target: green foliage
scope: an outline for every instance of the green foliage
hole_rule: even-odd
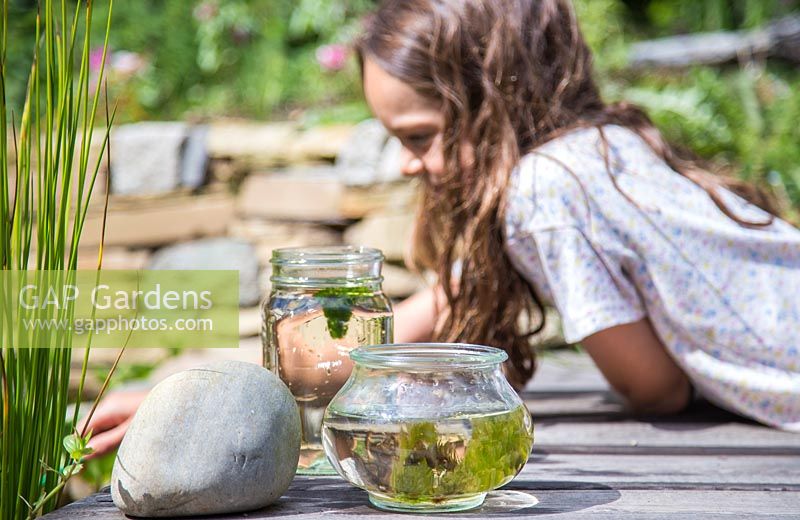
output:
[[[317,125],[326,125],[343,122],[357,122],[371,117],[371,113],[362,97],[356,99],[351,101],[345,101],[329,106],[312,106],[305,110],[301,122],[304,128],[308,128]]]
[[[126,102],[121,107],[123,119],[181,118],[185,115],[204,116],[229,113],[238,106],[245,110],[238,115],[263,118],[281,98],[285,64],[284,46],[285,24],[280,21],[288,15],[288,2],[267,0],[212,2],[144,0],[140,2],[126,2],[115,10],[114,23],[115,30],[111,40],[112,49],[135,51],[141,58],[143,66],[132,75],[114,78],[111,91]]]
[[[626,100],[642,106],[669,140],[756,183],[773,191],[783,202],[787,218],[797,220],[800,206],[800,132],[795,122],[800,119],[800,70],[772,62],[736,67],[698,67],[692,70],[657,71],[649,70],[634,74],[624,70],[626,48],[632,41],[690,31],[745,29],[763,25],[774,19],[800,9],[799,1],[715,0],[700,2],[689,0],[575,0],[575,6],[584,33],[595,54],[598,77],[605,96],[609,101]]]
[[[109,77],[110,96],[119,100],[118,122],[151,119],[205,118],[224,115],[261,119],[309,105],[331,106],[343,100],[356,100],[359,90],[359,73],[351,55],[342,70],[326,71],[314,55],[321,45],[333,43],[347,44],[357,34],[361,16],[375,4],[370,0],[169,0],[143,0],[121,3],[114,9]],[[32,46],[35,5],[19,0],[14,3],[10,30],[13,51],[19,41]],[[11,100],[20,106],[27,74],[25,62],[30,62],[25,52],[14,52],[10,65]],[[105,7],[100,5],[95,8],[98,16],[106,16]],[[340,112],[341,117],[351,117],[352,112]]]
[[[151,374],[157,365],[153,363],[121,363],[115,368],[113,381],[109,385],[109,390],[130,382],[146,380]],[[93,367],[92,374],[95,380],[102,382],[108,377],[109,373],[109,369],[105,367]]]
[[[684,78],[673,77],[659,80],[656,76],[641,80],[623,91],[622,97],[643,106],[659,127],[671,141],[684,144],[704,157],[736,169],[743,179],[770,187],[797,207],[800,202],[800,132],[796,123],[800,114],[800,78],[775,71],[749,68],[725,71],[699,67]]]
[[[296,41],[314,40],[319,41],[341,41],[351,38],[357,34],[359,16],[374,7],[375,3],[373,0],[298,0],[291,13],[288,24],[288,31],[291,38]]]
[[[8,107],[15,107],[18,115],[24,102],[35,40],[36,16],[35,10],[26,2],[13,1],[8,5],[9,37],[6,43],[5,72],[5,95]]]
[[[603,74],[607,71],[623,67],[627,59],[627,47],[625,39],[625,13],[623,4],[618,0],[574,0],[575,11],[583,34],[590,48],[594,50],[603,50],[594,54],[595,67],[599,74]]]
[[[533,439],[526,427],[526,411],[521,406],[508,413],[469,419],[472,431],[470,440],[462,447],[460,441],[448,442],[446,436],[437,431],[435,423],[429,422],[412,423],[403,427],[398,440],[399,459],[393,466],[390,477],[392,491],[396,498],[413,503],[434,500],[449,496],[467,495],[491,490],[504,484],[513,478],[527,461]]]
[[[35,271],[49,280],[52,275],[61,279],[77,267],[79,243],[101,160],[90,160],[90,148],[99,104],[97,92],[101,91],[110,19],[101,19],[100,59],[94,76],[90,70],[91,38],[78,28],[92,26],[92,5],[42,0],[31,31],[21,40],[16,40],[8,23],[9,1],[4,0],[0,14],[0,229],[0,267],[5,271]],[[13,319],[14,309],[5,307],[0,315],[0,333],[3,343],[0,353],[0,381],[2,385],[2,413],[0,427],[0,520],[30,519],[53,508],[67,480],[82,469],[89,436],[70,431],[66,420],[72,351],[72,335],[66,335],[62,348],[35,348],[50,344],[50,332],[43,329],[27,329]],[[13,90],[11,64],[22,62],[29,74],[19,95]],[[108,143],[112,118],[107,107],[101,158]],[[84,385],[88,358],[84,358],[78,389],[78,402]],[[66,318],[65,310],[43,312],[40,318]],[[30,43],[30,52],[19,52],[20,41]],[[14,20],[28,25],[31,21],[23,16]],[[11,291],[7,284],[1,285],[1,291]],[[10,57],[11,49],[20,54]],[[78,417],[77,405],[72,422]],[[12,161],[9,146],[14,150]]]
[[[796,0],[674,0],[651,0],[637,3],[645,10],[647,21],[660,32],[667,34],[704,31],[728,30],[757,27],[764,24],[775,18],[797,11],[800,6]]]
[[[314,294],[314,298],[322,305],[324,315],[327,321],[327,326],[332,339],[341,339],[347,334],[348,324],[352,316],[352,308],[357,305],[359,300],[372,297],[374,293],[373,289],[369,287],[333,287],[320,290]]]
[[[391,473],[391,487],[397,493],[412,499],[427,498],[435,494],[434,489],[436,476],[433,470],[437,465],[438,458],[436,451],[438,447],[438,439],[435,424],[431,422],[420,422],[404,426],[398,440],[398,451],[400,459]],[[429,462],[429,454],[433,460]]]
[[[79,461],[85,457],[92,453],[92,449],[88,447],[88,442],[91,437],[91,433],[82,438],[78,432],[73,432],[72,434],[65,436],[62,442],[65,449],[72,460]]]

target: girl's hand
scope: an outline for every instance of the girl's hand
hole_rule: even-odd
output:
[[[94,432],[88,444],[94,451],[86,459],[90,459],[101,456],[114,450],[119,446],[139,406],[148,394],[148,390],[139,390],[135,391],[119,391],[110,393],[100,402],[92,417],[88,427]],[[81,432],[86,424],[86,416],[78,422],[77,431]]]

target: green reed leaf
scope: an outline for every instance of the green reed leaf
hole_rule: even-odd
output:
[[[93,2],[39,0],[35,28],[35,44],[22,114],[9,114],[6,96],[6,61],[9,0],[2,0],[0,44],[0,267],[4,270],[64,270],[77,267],[77,247],[102,156],[95,162],[89,160],[89,148],[101,91],[102,69],[98,75],[98,88],[90,91],[88,70]],[[66,416],[72,355],[71,343],[59,349],[25,348],[47,340],[42,331],[24,331],[8,309],[0,309],[0,336],[4,341],[0,353],[0,389],[2,393],[2,414],[0,418],[0,520],[33,518],[55,507],[58,495],[70,477],[81,471],[82,461],[91,451],[87,444],[90,437],[69,432]],[[110,1],[103,49],[108,46],[112,8]],[[83,359],[81,381],[85,378],[87,357]],[[111,125],[107,117],[106,142]],[[9,154],[13,150],[15,158],[12,165]]]

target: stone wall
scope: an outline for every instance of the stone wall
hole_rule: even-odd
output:
[[[399,174],[397,148],[374,120],[352,126],[335,126],[303,129],[292,123],[221,122],[202,127],[179,123],[139,123],[116,128],[113,133],[109,207],[106,225],[104,261],[105,268],[239,268],[241,275],[242,307],[254,306],[269,291],[269,258],[274,247],[350,244],[382,248],[387,256],[385,291],[393,298],[404,298],[421,286],[421,280],[403,267],[403,254],[414,216],[415,186]],[[103,220],[103,190],[96,192],[82,241],[81,268],[95,267]]]
[[[384,291],[393,299],[403,299],[425,285],[422,279],[404,268],[403,257],[414,216],[417,187],[399,174],[399,148],[375,120],[348,126],[333,126],[304,129],[293,123],[258,123],[243,121],[226,121],[199,126],[170,122],[147,122],[118,127],[112,132],[110,186],[103,261],[104,269],[169,269],[218,268],[240,270],[240,322],[241,348],[234,352],[227,349],[203,349],[173,357],[172,353],[150,349],[135,349],[124,354],[122,366],[149,365],[156,367],[155,379],[203,359],[223,357],[259,362],[260,303],[269,291],[269,260],[273,249],[281,247],[348,244],[378,247],[386,254]],[[80,268],[96,268],[101,236],[107,172],[103,168],[82,238]],[[93,349],[90,356],[95,367],[109,367],[118,353],[112,349]],[[87,398],[100,388],[100,377],[87,381]],[[83,352],[75,350],[75,367],[79,368]],[[102,142],[96,138],[96,153]]]
[[[111,137],[111,173],[101,170],[82,239],[80,268],[96,268],[101,236],[106,187],[110,188],[102,267],[110,269],[238,269],[240,273],[240,349],[201,349],[173,358],[173,353],[151,349],[131,350],[125,354],[122,366],[157,366],[154,379],[198,363],[200,359],[229,358],[260,362],[260,317],[257,304],[269,293],[269,260],[273,249],[281,247],[350,244],[381,248],[386,256],[384,290],[395,302],[426,286],[422,278],[405,268],[403,261],[415,213],[417,186],[401,176],[399,169],[400,146],[375,120],[368,120],[359,124],[306,128],[288,122],[260,123],[245,121],[223,121],[201,126],[172,122],[147,122],[115,127]],[[95,368],[110,367],[117,353],[114,349],[92,349],[91,358]],[[539,343],[560,343],[557,318],[540,338]],[[101,377],[87,380],[87,398],[100,388]],[[93,142],[94,157],[98,155],[103,136],[98,131]],[[76,348],[74,365],[77,379],[83,354]]]

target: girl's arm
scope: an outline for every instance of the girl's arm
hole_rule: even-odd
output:
[[[428,288],[415,294],[394,306],[394,322],[395,326],[394,339],[395,343],[429,342],[432,338],[437,316],[437,302],[444,302],[444,297],[439,288]]]
[[[582,343],[598,367],[614,389],[626,399],[634,410],[644,413],[666,414],[679,412],[687,405],[691,396],[691,388],[687,376],[672,359],[655,333],[647,318],[634,323],[616,326],[596,333],[584,339]]]

